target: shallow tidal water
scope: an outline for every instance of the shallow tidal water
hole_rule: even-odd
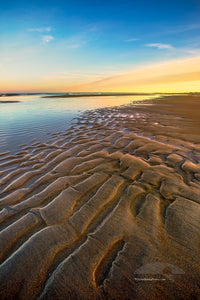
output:
[[[35,142],[45,142],[54,133],[68,129],[70,127],[72,119],[76,117],[86,110],[95,109],[105,107],[118,106],[128,104],[146,99],[155,98],[155,96],[149,96],[145,95],[141,96],[111,96],[75,98],[42,98],[41,95],[28,96],[20,95],[22,96],[5,97],[1,97],[0,110],[0,153],[7,151],[14,153],[20,150],[22,146],[29,145]]]

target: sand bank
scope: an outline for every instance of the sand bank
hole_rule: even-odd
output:
[[[149,101],[144,105],[133,105],[89,111],[76,119],[67,131],[54,133],[49,141],[43,144],[34,142],[15,155],[0,153],[0,183],[1,187],[0,210],[0,222],[1,226],[0,237],[0,299],[159,299],[200,298],[199,281],[200,274],[199,259],[200,237],[200,134],[196,110],[200,108],[199,98],[194,96],[174,97],[158,101]]]
[[[114,96],[137,96],[148,95],[146,96],[153,95],[157,95],[157,93],[68,93],[70,94],[53,95],[44,96],[41,98],[77,98],[82,97],[80,98],[97,97]]]
[[[12,101],[7,100],[9,101],[6,100],[4,101],[0,101],[1,104],[6,103],[17,103],[21,101],[15,100],[10,100]]]

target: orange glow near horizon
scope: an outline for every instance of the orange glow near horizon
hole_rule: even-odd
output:
[[[26,79],[17,81],[13,79],[8,80],[2,79],[1,82],[0,93],[11,92],[148,92],[200,92],[200,57],[195,57],[195,58],[176,60],[158,64],[151,65],[146,67],[141,67],[131,72],[126,73],[103,78],[104,79],[97,80],[91,77],[90,81],[83,83],[81,80],[69,85],[66,84],[65,80],[55,77],[54,80],[50,80],[42,78],[40,79]]]
[[[180,60],[176,60],[140,68],[134,71],[119,75],[107,78],[97,81],[86,84],[78,85],[71,87],[72,90],[77,91],[91,91],[120,92],[188,92],[200,92],[200,56],[195,58],[186,59]]]

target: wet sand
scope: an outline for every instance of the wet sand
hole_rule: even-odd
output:
[[[49,141],[42,143],[34,142],[15,155],[0,153],[0,224],[1,228],[0,235],[0,299],[198,299],[200,295],[199,281],[200,275],[199,255],[200,241],[200,124],[199,120],[200,96],[167,96],[160,100],[146,101],[144,106],[140,104],[89,111],[76,119],[68,130],[53,134]]]

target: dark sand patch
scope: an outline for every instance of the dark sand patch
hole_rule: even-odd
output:
[[[32,147],[15,155],[2,154],[0,162],[1,173],[0,182],[1,189],[0,208],[0,262],[0,299],[166,299],[198,299],[200,295],[199,285],[200,269],[199,265],[200,231],[200,136],[197,111],[200,107],[199,98],[191,96],[174,97],[147,102],[154,105],[140,105],[110,108],[87,112],[76,120],[69,130],[57,133],[52,141],[45,143],[33,143]]]
[[[9,101],[6,100],[4,101],[0,101],[1,104],[10,103],[17,103],[21,101],[13,100],[7,100]]]

